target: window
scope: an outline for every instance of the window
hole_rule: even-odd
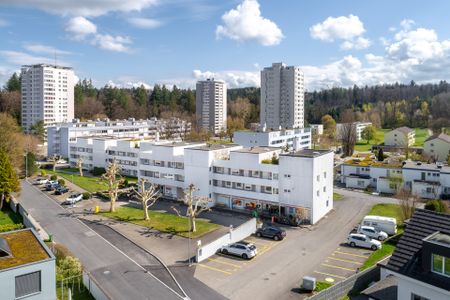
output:
[[[320,190],[317,190],[316,194],[318,195],[316,196],[320,196]]]
[[[432,271],[438,273],[448,276],[450,276],[450,258],[435,254],[432,254]]]
[[[18,276],[15,277],[15,297],[18,298],[38,293],[42,292],[41,291],[41,271],[37,271],[37,272],[30,273]]]
[[[316,179],[318,183],[320,180],[320,175],[319,176],[318,174]]]
[[[327,174],[325,171],[323,175],[324,177],[325,179]]]
[[[413,292],[411,295],[411,300],[428,300],[430,299],[414,294]]]

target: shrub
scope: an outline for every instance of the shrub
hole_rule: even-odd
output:
[[[78,259],[72,256],[66,256],[66,257],[60,260],[57,265],[56,272],[57,276],[57,281],[59,282],[66,278],[68,278],[80,275],[82,271],[82,267],[81,264]]]
[[[427,201],[424,208],[428,210],[438,212],[445,213],[447,212],[447,208],[443,202],[439,199],[434,199],[436,200],[431,200]]]
[[[41,170],[40,175],[43,177],[47,176],[47,172],[45,170]]]
[[[24,228],[24,225],[22,224],[4,224],[0,225],[0,232],[4,232],[11,231]]]
[[[95,176],[99,176],[103,175],[106,171],[105,168],[99,167],[94,167],[94,169],[90,172]]]
[[[50,180],[54,181],[57,180],[57,175],[51,175]]]
[[[90,199],[91,198],[91,194],[89,192],[85,192],[82,194],[82,198],[85,200]]]
[[[123,183],[125,187],[128,187],[129,186],[129,182],[128,179],[125,179]]]
[[[58,182],[59,185],[64,186],[65,186],[65,180],[63,179],[59,179]]]

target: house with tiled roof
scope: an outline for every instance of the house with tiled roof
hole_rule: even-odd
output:
[[[424,154],[440,162],[447,161],[450,154],[450,136],[443,133],[433,135],[427,139],[424,143]]]
[[[410,147],[414,145],[415,143],[415,130],[408,127],[404,126],[392,130],[386,133],[385,132],[384,141],[384,145],[388,146],[403,147]]]
[[[418,209],[409,221],[405,230],[397,245],[395,250],[385,266],[381,266],[381,280],[373,287],[362,293],[372,299],[377,299],[376,294],[383,295],[384,299],[415,300],[446,300],[450,299],[450,214],[438,213],[426,210]],[[396,297],[385,293],[389,291],[392,293],[397,293]],[[376,288],[377,285],[384,288]]]

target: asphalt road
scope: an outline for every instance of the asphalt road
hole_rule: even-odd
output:
[[[41,225],[48,233],[53,235],[55,241],[65,245],[74,255],[78,257],[85,268],[96,280],[111,299],[162,299],[173,300],[182,298],[180,295],[159,281],[145,269],[84,224],[74,217],[35,187],[28,183],[23,181],[22,190],[18,198],[21,204]]]

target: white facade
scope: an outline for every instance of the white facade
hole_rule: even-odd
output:
[[[281,148],[269,147],[256,147],[246,148],[240,145],[207,145],[203,143],[168,142],[169,141],[153,142],[133,141],[102,138],[78,138],[76,144],[71,147],[70,163],[74,164],[79,156],[88,149],[86,168],[105,167],[113,157],[121,164],[122,170],[129,170],[127,174],[131,176],[137,171],[138,177],[159,185],[164,196],[176,199],[182,198],[187,187],[193,183],[197,189],[196,195],[206,196],[213,200],[212,204],[240,210],[278,210],[285,215],[297,215],[301,212],[305,219],[312,223],[316,222],[333,208],[333,153],[329,151],[302,150],[283,154]]]
[[[365,128],[370,125],[372,125],[372,123],[370,122],[353,122],[352,125],[353,126],[355,127],[355,132],[357,141],[360,141],[362,138],[362,133]],[[336,135],[339,139],[341,137],[342,131],[344,127],[345,123],[337,123],[336,126]]]
[[[407,127],[400,127],[385,133],[384,140],[384,144],[387,146],[393,146],[400,147],[413,146],[415,143],[415,132],[414,130]]]
[[[213,79],[206,79],[208,80],[196,82],[196,115],[199,127],[207,130],[215,134],[226,131],[227,125],[227,88],[225,82],[221,81],[216,81]]]
[[[71,68],[53,65],[38,64],[36,65],[22,66],[21,73],[21,110],[22,126],[25,130],[29,130],[31,126],[40,121],[44,121],[44,126],[57,123],[71,121],[74,117],[74,94],[75,78],[73,70]]]
[[[276,131],[239,131],[235,132],[233,138],[236,143],[243,146],[248,147],[261,146],[280,147],[284,147],[288,146],[290,150],[295,150],[306,149],[311,148],[311,128],[300,128],[298,129],[292,129]]]
[[[424,153],[437,161],[443,162],[447,162],[450,154],[450,136],[441,133],[441,134],[433,136],[427,139],[424,144]]]
[[[65,157],[69,157],[69,149],[71,145],[76,142],[78,137],[105,136],[120,138],[131,138],[153,140],[159,140],[159,138],[178,139],[183,138],[191,132],[191,123],[177,118],[167,119],[159,119],[154,118],[146,120],[136,120],[132,118],[127,120],[119,120],[111,121],[107,119],[94,121],[81,122],[76,119],[71,122],[56,124],[47,128],[47,143],[48,141],[47,154],[49,157],[55,154]]]
[[[287,66],[281,63],[273,63],[271,67],[264,68],[261,72],[261,92],[260,115],[260,128],[266,128],[276,130],[283,128],[304,128],[304,76],[299,67],[291,66]]]
[[[320,135],[322,135],[324,131],[324,126],[321,124],[310,124],[311,129],[313,134]]]

